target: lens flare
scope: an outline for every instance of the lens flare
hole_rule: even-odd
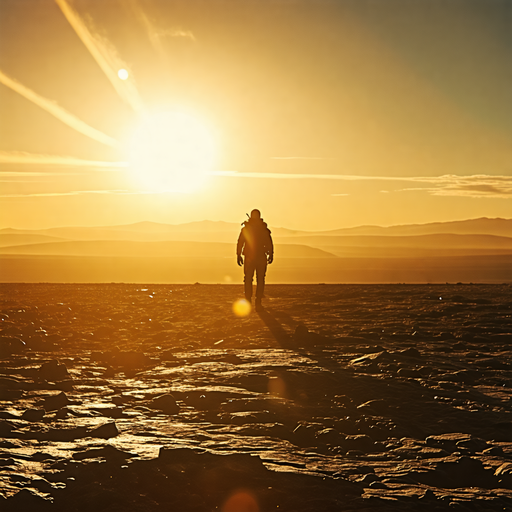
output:
[[[222,512],[259,512],[259,507],[257,502],[253,494],[244,490],[233,493],[230,497],[224,504],[222,508]]]
[[[118,72],[118,77],[122,80],[127,80],[129,76],[128,71],[125,69],[119,69]]]
[[[252,307],[250,302],[244,299],[239,299],[233,304],[233,308],[232,308],[235,315],[239,317],[245,317],[249,315],[251,311]]]
[[[288,398],[287,393],[286,384],[282,378],[278,376],[269,376],[268,390],[270,395],[277,397],[284,398]]]

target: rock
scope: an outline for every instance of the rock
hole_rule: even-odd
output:
[[[397,374],[398,376],[406,378],[421,378],[422,376],[421,372],[418,370],[414,369],[404,368],[403,367],[398,369]]]
[[[422,447],[417,453],[417,455],[421,456],[423,458],[436,458],[445,457],[449,455],[449,453],[443,449],[439,448],[427,447]]]
[[[381,414],[385,412],[389,409],[389,405],[387,401],[383,399],[375,399],[366,402],[357,406],[357,409],[364,409],[371,413]]]
[[[69,374],[67,369],[65,365],[60,363],[56,360],[52,360],[43,364],[39,369],[38,373],[40,378],[44,380],[52,382],[64,380],[69,378]]]
[[[414,358],[421,358],[422,356],[420,352],[415,348],[410,347],[410,348],[405,349],[397,352],[398,355]]]
[[[67,392],[72,391],[73,391],[74,387],[74,382],[70,379],[67,379],[56,382],[54,385],[54,389],[56,389]]]
[[[71,402],[63,391],[60,394],[47,396],[43,403],[43,407],[47,412],[61,409],[63,407],[71,403]]]
[[[474,437],[469,438],[471,439],[467,439],[456,442],[456,447],[465,449],[473,453],[477,452],[481,452],[488,448],[489,444],[485,440]]]
[[[46,432],[38,433],[36,436],[37,439],[42,440],[57,441],[64,442],[68,442],[72,441],[86,437],[87,433],[86,427],[77,427],[69,429],[52,429]]]
[[[11,336],[0,336],[0,356],[5,357],[14,354],[21,353],[26,350],[26,343],[19,338]]]
[[[11,431],[14,430],[14,426],[10,423],[6,421],[0,421],[0,438],[10,437]]]
[[[494,475],[497,477],[500,484],[507,488],[512,488],[512,463],[507,462],[504,463],[496,469]]]
[[[52,500],[40,492],[25,488],[16,493],[5,501],[6,510],[19,511],[41,511],[52,510]]]
[[[367,435],[363,434],[358,435],[347,435],[343,442],[343,447],[349,451],[353,450],[362,452],[367,453],[375,451],[374,441]]]
[[[447,433],[445,434],[428,436],[425,440],[427,446],[437,448],[441,448],[445,450],[451,451],[455,451],[457,448],[457,443],[461,441],[468,441],[472,438],[470,434],[458,433]]]
[[[316,432],[320,430],[318,424],[310,424],[306,422],[301,422],[293,431],[291,440],[295,445],[303,447],[311,447],[316,445]]]
[[[373,482],[379,481],[380,479],[375,474],[369,473],[368,472],[360,481],[360,483],[367,484],[367,485]]]
[[[293,339],[296,341],[302,340],[306,338],[308,336],[309,332],[308,328],[303,324],[299,324],[295,329],[293,336]]]
[[[437,376],[436,379],[444,381],[459,383],[470,384],[474,384],[479,377],[480,379],[480,372],[473,370],[462,370],[455,372]]]
[[[102,376],[105,378],[111,378],[115,377],[116,372],[115,371],[112,367],[107,365],[105,371],[104,371]]]
[[[372,489],[388,489],[388,486],[382,482],[378,481],[373,481],[375,482],[371,482],[368,487]]]
[[[345,438],[346,437],[337,430],[333,428],[328,428],[317,432],[315,436],[319,442],[330,445],[334,446],[338,446],[342,443]]]
[[[169,394],[165,394],[160,396],[153,399],[147,406],[152,409],[159,410],[169,415],[178,414],[180,409],[173,395]]]
[[[110,438],[115,437],[120,434],[114,421],[110,423],[107,423],[96,428],[90,431],[87,435],[90,437],[94,437],[107,439]]]
[[[0,467],[13,466],[15,465],[15,460],[12,458],[0,458]]]
[[[70,414],[70,410],[66,407],[62,407],[64,408],[59,409],[55,415],[55,419],[64,419]]]
[[[379,362],[392,361],[393,357],[385,350],[381,352],[367,354],[358,358],[356,358],[350,361],[350,364],[355,365],[367,365],[371,364],[375,362]]]
[[[446,474],[446,481],[438,486],[451,488],[462,487],[483,487],[490,488],[494,487],[496,483],[496,479],[492,472],[485,469],[481,461],[472,457],[463,456],[454,461],[441,461],[436,464],[436,470],[442,474]]]
[[[30,460],[40,462],[45,460],[54,459],[54,456],[51,455],[47,453],[41,452],[36,452],[31,455]]]
[[[107,445],[101,448],[95,448],[80,452],[75,452],[72,457],[76,460],[82,460],[86,459],[102,457],[108,460],[119,461],[138,456],[134,453],[126,452],[122,451],[110,445]]]
[[[43,409],[28,409],[22,414],[21,419],[22,419],[26,421],[41,421],[45,415],[45,410]]]
[[[502,447],[498,446],[492,446],[488,448],[487,448],[482,451],[483,454],[487,455],[498,456],[502,456],[504,453]]]
[[[253,423],[259,424],[264,423],[269,423],[274,420],[274,415],[268,411],[264,410],[263,411],[259,410],[260,411],[247,411],[235,412],[224,415],[225,414],[220,415],[221,420],[238,425],[243,425]]]
[[[424,493],[419,499],[422,500],[428,501],[437,499],[436,495],[434,493],[431,489],[426,489]]]

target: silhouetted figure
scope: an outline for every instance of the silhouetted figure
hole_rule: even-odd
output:
[[[267,264],[273,263],[273,243],[270,230],[268,228],[266,223],[262,220],[260,210],[254,209],[251,213],[250,218],[242,224],[242,229],[238,239],[237,248],[237,262],[239,266],[244,265],[244,278],[245,298],[250,302],[252,298],[252,285],[255,271],[257,284],[256,293],[256,308],[261,307],[261,302],[264,292],[265,279]]]

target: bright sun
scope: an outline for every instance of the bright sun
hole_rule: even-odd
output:
[[[173,112],[164,112],[145,118],[135,131],[130,142],[130,166],[139,185],[146,189],[175,192],[192,192],[202,187],[205,183],[213,165],[214,153],[214,144],[211,134],[204,125],[195,118],[185,113]]]

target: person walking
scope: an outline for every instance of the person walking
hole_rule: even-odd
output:
[[[261,308],[261,302],[264,294],[265,278],[267,266],[273,262],[274,249],[271,232],[262,218],[259,210],[253,209],[248,220],[242,223],[242,229],[239,236],[237,244],[237,262],[239,266],[244,266],[244,285],[245,297],[247,301],[251,302],[253,289],[253,281],[254,273],[256,273],[256,299],[255,303],[256,309]]]

